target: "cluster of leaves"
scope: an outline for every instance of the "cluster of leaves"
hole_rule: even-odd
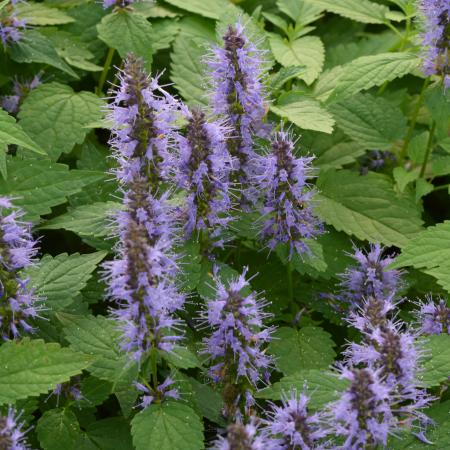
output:
[[[181,401],[156,403],[139,413],[135,408],[138,393],[133,384],[139,367],[128,363],[119,346],[119,331],[108,315],[99,263],[110,257],[114,243],[107,217],[118,207],[116,183],[108,172],[113,164],[107,144],[110,125],[105,118],[107,86],[117,83],[117,69],[130,51],[144,60],[147,71],[162,74],[160,79],[189,105],[206,105],[204,54],[227,25],[241,19],[266,54],[269,121],[287,120],[301,136],[301,154],[315,155],[318,194],[316,210],[328,231],[310,244],[312,255],[292,258],[293,277],[286,283],[287,258],[282,250],[268,254],[259,241],[252,214],[243,214],[232,227],[232,246],[216,254],[223,278],[232,278],[246,266],[259,275],[252,280],[253,289],[265,292],[278,332],[268,350],[277,361],[272,385],[258,394],[259,401],[279,400],[284,390],[306,388],[313,394],[310,407],[314,410],[335,399],[344,388],[329,371],[348,339],[355,338],[336,310],[322,297],[337,290],[338,276],[351,262],[352,244],[380,243],[400,253],[394,266],[404,269],[407,282],[403,294],[411,300],[429,293],[446,297],[450,291],[450,190],[450,91],[421,73],[420,24],[416,0],[210,0],[174,0],[138,2],[124,9],[104,8],[98,2],[86,0],[47,0],[16,4],[17,15],[28,23],[21,39],[0,49],[0,89],[3,97],[11,94],[13,77],[22,84],[39,74],[42,84],[23,94],[16,113],[0,110],[0,195],[13,197],[40,238],[40,262],[25,272],[36,292],[45,299],[46,310],[34,336],[0,345],[0,405],[14,405],[31,428],[27,438],[33,448],[56,449],[202,449],[215,435],[216,429],[224,426],[221,394],[204,381],[208,363],[199,353],[202,334],[194,325],[181,346],[167,360],[181,393]],[[449,335],[430,338],[423,382],[438,399],[426,413],[438,424],[427,436],[440,448],[449,448],[450,398],[446,389],[450,373]],[[193,299],[184,314],[189,325],[198,314],[198,304],[211,297],[211,265],[199,252],[199,243],[192,239],[182,248],[182,286]],[[427,445],[410,436],[390,441],[391,448],[423,449]],[[48,394],[61,384],[78,386],[82,398]],[[404,301],[400,317],[412,323],[414,303]]]

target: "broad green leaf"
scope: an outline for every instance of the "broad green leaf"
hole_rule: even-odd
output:
[[[391,11],[386,6],[375,3],[368,0],[307,0],[310,2],[327,10],[327,11],[332,12],[362,23],[381,24],[386,22],[386,15]]]
[[[269,348],[269,352],[275,357],[275,363],[278,369],[286,375],[293,375],[304,370],[315,369],[328,369],[335,359],[336,353],[333,349],[335,345],[329,333],[325,332],[321,327],[304,327],[299,330],[287,327],[282,327],[276,330]]]
[[[193,351],[188,348],[180,346],[175,346],[171,352],[161,352],[161,354],[165,360],[174,366],[179,368],[186,369],[198,367],[201,367],[201,362],[197,356]]]
[[[7,178],[7,158],[6,154],[7,150],[7,145],[5,144],[0,143],[0,173],[4,180],[5,179]]]
[[[97,444],[100,449],[105,450],[133,450],[130,426],[123,418],[117,417],[111,417],[106,419],[100,420],[93,423],[87,428],[87,434],[91,440]]]
[[[316,370],[312,369],[303,371],[283,378],[269,387],[261,390],[256,395],[257,398],[276,400],[280,400],[284,394],[289,395],[290,390],[295,390],[299,393],[305,392],[310,398],[310,403],[307,405],[313,410],[321,409],[327,403],[337,400],[341,394],[348,386],[348,382],[339,378],[336,374],[325,370]]]
[[[319,37],[313,36],[308,36],[300,38],[292,42],[290,42],[280,36],[272,33],[269,38],[270,45],[275,59],[282,65],[286,67],[295,66],[305,66],[305,72],[298,77],[302,79],[309,85],[316,79],[322,70],[325,56],[324,47],[322,42]]]
[[[40,63],[49,65],[65,72],[75,78],[78,78],[77,74],[60,58],[50,40],[36,30],[26,30],[23,34],[23,38],[12,45],[10,50],[12,59],[17,62],[22,63]]]
[[[104,173],[78,170],[69,170],[68,166],[51,162],[47,160],[21,160],[15,158],[8,160],[8,170],[9,176],[7,180],[0,180],[0,194],[16,196],[15,204],[25,209],[27,220],[37,221],[40,215],[51,213],[51,207],[64,203],[68,196],[80,191],[85,186],[104,178]]]
[[[48,221],[41,225],[39,229],[64,229],[69,230],[82,236],[102,237],[111,234],[111,230],[108,229],[111,218],[113,212],[121,209],[121,204],[117,202],[99,202],[91,204],[83,205],[74,208],[70,208],[68,212],[62,215]]]
[[[53,343],[46,343],[41,340],[33,340],[25,339],[21,341],[11,341],[4,343],[0,348],[0,403],[13,403],[19,399],[42,394],[54,389],[57,384],[68,381],[70,377],[78,374],[90,364],[90,357],[67,348],[61,348],[59,344]]]
[[[360,239],[392,245],[404,247],[422,231],[420,213],[414,201],[405,196],[401,197],[397,196],[390,182],[382,176],[372,173],[365,176],[346,170],[335,171],[329,170],[319,177],[317,185],[320,191],[316,208],[317,212],[325,222],[333,226],[339,231],[343,231]]]
[[[324,9],[322,6],[317,5],[313,2],[309,0],[277,0],[277,8],[291,18],[294,22],[302,24],[303,26],[315,21],[321,17],[321,14]]]
[[[423,371],[420,375],[420,380],[428,387],[437,386],[448,379],[450,375],[450,335],[446,334],[436,335],[427,337],[424,343],[425,355],[426,359],[423,364]]]
[[[166,0],[166,2],[181,9],[206,17],[217,20],[221,18],[221,15],[228,4],[226,0],[215,0],[212,2],[208,2],[207,6],[203,0]]]
[[[153,35],[152,48],[153,52],[168,48],[170,47],[172,43],[175,39],[179,32],[180,28],[179,23],[171,19],[162,19],[152,24],[152,31]]]
[[[276,91],[282,88],[284,84],[293,79],[298,77],[300,75],[305,71],[305,67],[295,66],[289,67],[283,67],[276,73],[271,76],[270,81],[270,88],[272,92]]]
[[[173,47],[173,51],[171,55],[171,78],[177,89],[185,100],[191,104],[201,104],[206,105],[207,101],[205,93],[205,75],[206,67],[202,60],[204,53],[204,49],[191,39],[186,36],[182,33],[180,33],[174,43]]]
[[[142,411],[135,416],[132,421],[132,432],[133,440],[136,450],[200,450],[204,448],[203,437],[203,425],[201,421],[194,411],[188,406],[179,402],[166,401],[161,404],[155,404]]]
[[[412,182],[416,180],[419,176],[419,173],[416,171],[409,171],[409,172],[403,167],[396,167],[393,171],[393,176],[396,183],[400,192],[404,192],[407,185]]]
[[[317,81],[314,85],[313,92],[314,97],[318,100],[324,102],[329,98],[338,82],[339,78],[344,70],[343,66],[337,65],[331,69],[323,71],[320,75]]]
[[[440,83],[430,88],[425,92],[425,103],[432,116],[432,117],[436,124],[436,136],[443,139],[449,137],[449,128],[450,106],[450,91],[444,88]]]
[[[19,115],[20,123],[24,130],[49,154],[52,159],[57,160],[61,154],[70,152],[75,144],[83,142],[89,130],[88,124],[102,119],[104,102],[92,93],[84,91],[77,93],[69,86],[53,82],[44,84],[31,91],[23,103]]]
[[[222,413],[224,405],[223,399],[219,392],[215,390],[208,384],[201,383],[193,378],[187,378],[192,387],[198,407],[204,417],[215,423],[222,424],[223,422],[223,418]]]
[[[43,155],[47,155],[23,130],[20,125],[16,123],[15,119],[2,109],[0,109],[0,144],[6,145],[9,144],[14,144],[20,146],[37,153]]]
[[[22,19],[25,19],[27,24],[32,25],[55,25],[71,23],[75,21],[71,16],[56,8],[51,8],[42,3],[18,3],[16,6],[17,16]]]
[[[391,150],[395,142],[401,140],[405,135],[407,130],[405,117],[400,109],[381,97],[376,97],[369,94],[363,94],[359,93],[338,103],[332,104],[329,108],[333,115],[337,124],[347,135],[367,149]]]
[[[124,9],[121,9],[104,17],[101,22],[97,27],[99,38],[110,47],[116,49],[121,57],[125,58],[129,53],[133,53],[138,56],[144,59],[146,69],[150,72],[152,61],[152,42],[153,36],[150,22],[146,20],[144,16]]]
[[[407,151],[408,151],[408,155],[415,164],[422,164],[426,153],[427,144],[429,139],[429,131],[425,131],[413,137],[409,143]]]
[[[271,111],[281,117],[289,120],[301,128],[318,131],[331,134],[333,130],[334,120],[330,113],[320,105],[320,103],[313,99],[296,92],[288,92],[280,97],[276,105],[270,106]]]
[[[46,255],[42,258],[39,265],[34,266],[27,270],[27,276],[29,276],[31,285],[35,288],[38,294],[45,300],[45,304],[53,311],[61,310],[72,303],[86,285],[93,272],[96,268],[98,263],[106,256],[107,252],[99,252],[81,255],[77,253],[69,255],[64,253],[54,257]]]
[[[365,154],[365,148],[358,143],[354,142],[340,142],[331,147],[320,155],[317,159],[314,160],[314,165],[318,166],[321,170],[325,170],[329,168],[341,168],[345,165],[350,164],[355,162],[357,158]]]
[[[363,56],[354,60],[348,64],[344,66],[341,74],[338,79],[337,84],[328,101],[333,101],[351,96],[361,91],[370,89],[375,86],[379,86],[384,83],[403,76],[411,72],[419,66],[420,60],[415,54],[409,53],[384,53],[376,55]]]

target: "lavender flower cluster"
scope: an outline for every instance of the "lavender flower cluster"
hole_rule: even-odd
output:
[[[23,429],[24,423],[19,421],[20,417],[13,408],[9,407],[8,411],[6,415],[0,415],[0,448],[10,450],[26,450],[30,448],[27,444],[25,436],[26,432]]]
[[[20,106],[30,91],[38,87],[41,83],[41,75],[37,74],[30,80],[26,80],[22,82],[14,78],[13,85],[12,94],[3,96],[0,97],[0,106],[11,114],[15,115],[19,110]]]
[[[19,0],[11,0],[11,3],[0,9],[0,39],[4,47],[6,47],[13,43],[21,40],[23,36],[23,31],[26,27],[26,20],[17,18],[17,13],[15,7],[18,1]]]

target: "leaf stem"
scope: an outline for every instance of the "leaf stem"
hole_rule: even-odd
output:
[[[110,69],[115,50],[114,48],[109,48],[108,51],[105,61],[104,65],[103,70],[100,76],[97,88],[97,95],[101,97],[103,89],[107,76],[107,75]]]
[[[433,145],[432,146],[433,143],[434,135],[436,127],[436,122],[432,120],[432,125],[431,127],[425,155],[423,164],[420,171],[419,177],[422,178],[424,175],[427,163],[430,156]]]
[[[292,263],[289,259],[286,267],[287,273],[287,281],[288,297],[290,306],[292,307],[293,299],[293,287],[292,268]]]
[[[157,351],[155,347],[152,347],[150,354],[150,358],[151,366],[152,377],[153,387],[156,393],[156,391],[158,386],[157,373]]]

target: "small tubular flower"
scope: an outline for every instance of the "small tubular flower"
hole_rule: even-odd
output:
[[[242,191],[246,192],[251,183],[252,172],[251,163],[255,155],[253,148],[253,139],[255,135],[265,135],[263,120],[266,110],[264,103],[265,95],[262,82],[263,74],[263,54],[246,36],[243,25],[239,23],[234,26],[229,26],[223,38],[223,47],[214,47],[207,63],[211,72],[212,92],[212,105],[215,113],[224,118],[226,122],[231,128],[231,135],[227,142],[229,151],[235,162],[233,168],[237,176],[235,178],[242,186]]]
[[[289,245],[289,257],[296,251],[299,255],[310,252],[306,240],[323,233],[323,225],[313,212],[311,202],[315,193],[306,180],[312,176],[311,157],[294,157],[294,151],[295,143],[290,134],[283,131],[275,133],[272,142],[270,155],[258,158],[258,172],[256,185],[263,194],[263,206],[262,213],[266,218],[263,224],[262,235],[267,240],[269,249],[273,250],[280,242]]]
[[[249,284],[245,277],[246,271],[236,279],[231,281],[227,288],[216,276],[216,294],[214,299],[209,302],[202,318],[212,331],[211,335],[204,339],[205,347],[204,353],[209,355],[213,364],[209,372],[213,381],[223,386],[223,393],[225,401],[225,408],[224,415],[229,418],[241,417],[242,413],[247,414],[254,403],[252,392],[257,386],[260,380],[268,378],[272,360],[265,352],[263,346],[271,340],[272,328],[265,327],[263,321],[271,315],[263,311],[266,304],[264,300],[259,300],[254,292],[244,294],[242,289],[248,289]]]
[[[18,18],[16,13],[15,6],[18,0],[13,0],[1,9],[0,10],[0,39],[4,47],[21,40],[23,36],[23,31],[26,27],[26,21]]]
[[[177,388],[173,386],[175,382],[171,377],[167,377],[164,382],[158,385],[155,389],[149,385],[145,385],[136,381],[135,385],[136,389],[142,393],[141,400],[139,406],[144,409],[146,408],[156,401],[156,402],[160,402],[167,398],[171,398],[175,400],[179,400],[180,396]]]
[[[187,192],[186,207],[187,219],[185,225],[185,233],[187,238],[195,231],[206,230],[215,246],[223,246],[221,235],[223,229],[230,220],[229,211],[231,207],[229,192],[229,167],[230,161],[225,142],[225,128],[218,122],[207,122],[204,112],[193,108],[192,112],[186,111],[186,116],[188,120],[186,136],[179,136],[178,141],[181,157],[178,180],[179,186]]]
[[[106,9],[110,7],[115,6],[120,8],[124,8],[133,4],[134,2],[135,4],[135,0],[103,0],[103,8]]]
[[[285,394],[281,398],[282,406],[271,404],[271,410],[268,414],[268,419],[264,421],[263,433],[268,439],[272,439],[273,445],[282,450],[317,450],[326,448],[320,441],[327,435],[327,431],[323,428],[322,418],[319,413],[309,414],[307,408],[309,397],[301,392],[300,396],[294,389],[289,395]]]
[[[426,335],[441,334],[450,334],[450,309],[444,299],[439,299],[439,303],[435,303],[431,297],[425,302],[420,304],[420,309],[417,315],[418,315],[420,326],[420,332]]]
[[[358,264],[349,268],[342,274],[340,274],[342,290],[343,290],[342,299],[350,303],[351,308],[355,308],[360,307],[364,300],[371,296],[379,300],[391,298],[396,294],[401,285],[400,272],[394,269],[389,270],[385,268],[395,260],[392,257],[383,255],[384,251],[380,244],[371,244],[368,252],[366,252],[355,247],[355,253],[351,256]]]
[[[18,416],[12,407],[9,407],[7,415],[0,415],[0,448],[10,450],[26,450],[30,448],[27,444],[25,437],[26,431],[23,431],[24,422],[19,422],[20,418],[20,413]]]
[[[220,436],[214,443],[210,450],[279,450],[278,446],[267,439],[259,433],[258,426],[255,418],[251,418],[248,424],[237,422],[228,426],[225,438]]]
[[[340,399],[329,405],[328,411],[329,431],[337,436],[343,438],[343,445],[334,447],[344,450],[359,450],[367,448],[374,448],[378,445],[386,445],[388,435],[396,429],[396,420],[391,409],[392,399],[389,387],[380,381],[380,376],[378,372],[369,368],[359,369],[342,367],[340,377],[347,380],[351,383],[347,390],[343,392]]]
[[[37,318],[39,312],[42,308],[34,292],[29,286],[29,281],[20,275],[21,270],[32,265],[37,251],[36,243],[31,234],[31,224],[20,220],[24,213],[21,209],[14,208],[11,199],[0,196],[0,297],[2,304],[2,312],[0,316],[0,327],[2,338],[6,340],[19,337],[23,333],[29,333],[34,331],[29,322],[30,319]]]
[[[446,0],[421,0],[421,9],[425,19],[425,30],[423,34],[424,57],[423,70],[426,75],[437,75],[442,76],[445,86],[450,88],[450,3]]]
[[[21,82],[15,79],[13,83],[13,94],[0,97],[0,106],[11,114],[17,114],[20,106],[24,99],[29,93],[29,92],[37,87],[41,84],[40,74],[36,74],[31,81],[29,80]]]

